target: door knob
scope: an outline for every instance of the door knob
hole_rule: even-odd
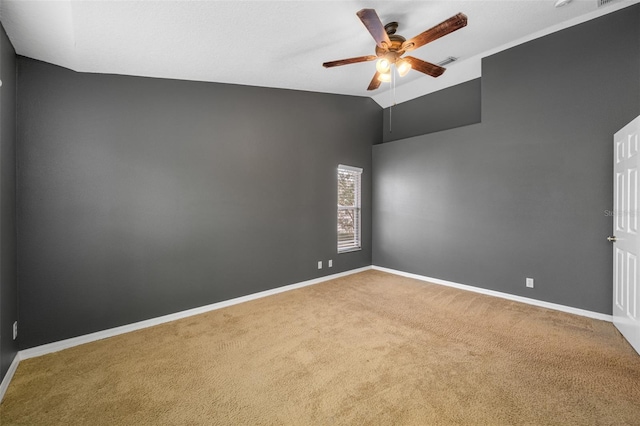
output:
[[[610,236],[606,238],[608,239],[607,240],[610,242],[616,242],[617,240],[615,236]]]

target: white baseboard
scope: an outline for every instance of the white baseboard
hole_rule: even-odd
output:
[[[372,269],[419,280],[510,300],[578,315],[605,321],[612,322],[613,316],[567,306],[481,288],[405,272],[377,266],[368,266],[268,290],[212,304],[167,315],[122,326],[31,348],[18,352],[0,385],[0,403],[21,360],[39,356],[114,336],[215,310],[288,291],[316,284]]]
[[[349,275],[372,269],[368,266],[310,280],[268,290],[208,305],[138,322],[93,333],[47,344],[20,351],[19,355],[21,360],[35,357],[55,352],[83,344],[150,327],[172,321],[215,310],[280,293],[316,284]]]
[[[372,269],[436,284],[442,285],[459,289],[492,296],[550,309],[587,317],[610,322],[613,322],[613,316],[609,315],[567,306],[538,300],[482,288],[448,281],[405,272],[373,265]]]
[[[13,377],[17,369],[18,365],[20,361],[20,355],[21,354],[17,353],[14,358],[4,378],[0,383],[0,402],[2,402],[4,396],[8,388],[9,384]]]

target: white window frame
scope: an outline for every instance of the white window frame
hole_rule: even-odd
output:
[[[362,213],[361,208],[361,200],[362,192],[361,177],[363,170],[362,168],[339,164],[337,170],[337,199],[338,203],[337,210],[337,253],[343,253],[361,250],[361,217]],[[347,173],[353,177],[354,205],[340,205],[340,194],[341,190],[339,178],[341,173]],[[353,238],[345,238],[344,232],[341,232],[341,218],[343,211],[352,211],[353,222]]]

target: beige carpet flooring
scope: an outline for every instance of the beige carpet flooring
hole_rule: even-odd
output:
[[[0,424],[5,425],[422,425],[451,424],[490,425],[640,425],[640,358],[610,323],[599,321],[408,279],[376,271],[361,273],[54,353],[21,362],[0,407]]]

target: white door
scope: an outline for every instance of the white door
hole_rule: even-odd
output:
[[[615,325],[636,351],[640,354],[640,267],[639,263],[640,251],[640,243],[638,209],[638,187],[640,159],[640,115],[614,135],[614,237],[608,237],[614,242],[613,257],[614,266],[613,279],[613,319]]]

